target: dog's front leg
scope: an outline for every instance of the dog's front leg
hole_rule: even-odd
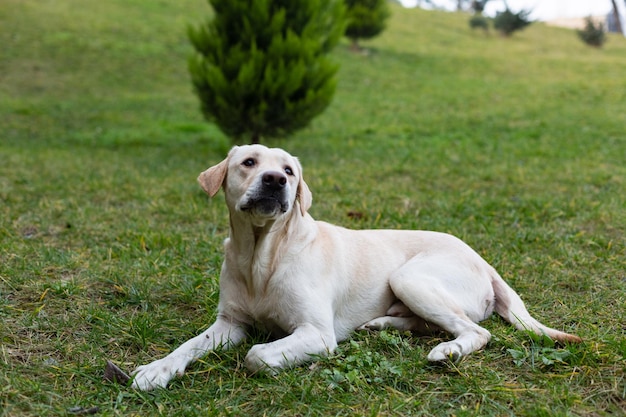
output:
[[[201,334],[187,341],[167,356],[163,358],[137,368],[133,373],[134,377],[132,387],[141,390],[149,390],[159,387],[166,387],[169,381],[176,375],[182,375],[189,364],[204,355],[209,351],[219,347],[229,348],[238,344],[246,338],[246,331],[244,326],[220,316],[213,325]]]
[[[281,369],[311,360],[313,356],[326,355],[334,351],[337,345],[335,334],[332,330],[328,331],[323,331],[310,324],[305,324],[300,326],[290,335],[270,343],[260,344],[254,345],[248,353],[245,359],[245,364],[247,368],[254,372],[259,371],[265,371],[273,374]]]

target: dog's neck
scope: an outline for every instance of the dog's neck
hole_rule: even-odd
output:
[[[234,253],[239,255],[229,267],[237,268],[240,277],[244,280],[251,296],[265,291],[269,282],[276,271],[276,267],[283,257],[292,255],[301,251],[303,246],[312,240],[312,236],[307,236],[313,228],[302,228],[302,222],[313,222],[312,218],[307,214],[303,218],[299,211],[293,210],[283,216],[276,219],[268,220],[263,224],[251,221],[247,214],[243,213],[232,215],[230,221],[230,236],[229,245],[233,245]],[[298,220],[293,217],[300,217]]]

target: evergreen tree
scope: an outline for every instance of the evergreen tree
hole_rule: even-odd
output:
[[[376,36],[382,32],[386,27],[386,21],[390,14],[389,7],[386,0],[345,0],[347,8],[347,19],[348,21],[345,34],[352,42],[352,48],[359,51],[358,39],[368,39]]]
[[[197,53],[189,59],[189,71],[205,117],[216,124],[226,135],[238,140],[245,138],[257,144],[261,137],[286,135],[305,126],[328,106],[335,91],[337,66],[328,58],[328,54],[343,35],[345,10],[341,0],[208,0],[214,11],[214,18],[202,26],[189,28],[189,38]]]
[[[474,12],[476,14],[482,14],[485,8],[488,1],[489,0],[473,0],[471,3],[471,8]]]
[[[531,11],[523,10],[517,13],[514,13],[507,7],[504,12],[499,12],[494,19],[494,28],[499,31],[502,35],[507,37],[512,35],[516,31],[521,30],[533,22],[527,18]]]
[[[578,35],[582,41],[591,46],[599,48],[602,47],[606,40],[606,32],[604,26],[601,22],[595,23],[591,16],[586,18],[585,29],[577,31]]]

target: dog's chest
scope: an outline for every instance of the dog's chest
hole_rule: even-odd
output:
[[[294,325],[290,318],[281,307],[279,303],[265,302],[266,300],[256,302],[250,312],[251,315],[254,321],[254,326],[261,330],[266,331],[276,336],[281,337],[291,332],[294,326]]]
[[[283,335],[291,333],[302,320],[303,316],[302,308],[306,301],[307,286],[303,285],[301,272],[298,266],[300,262],[278,245],[265,240],[261,240],[250,258],[235,258],[236,262],[227,266],[230,270],[232,266],[238,271],[237,278],[239,289],[239,303],[256,326],[277,335]],[[269,250],[276,247],[275,251]]]
[[[281,326],[277,323],[273,321],[268,319],[263,320],[254,322],[253,326],[257,329],[272,336],[274,338],[281,338],[286,336],[290,334],[290,332],[286,330]]]
[[[269,283],[265,288],[251,295],[248,305],[250,315],[253,319],[256,326],[277,335],[282,335],[291,333],[298,323],[300,312],[297,300],[299,298],[297,292],[286,288],[288,285],[277,283]]]

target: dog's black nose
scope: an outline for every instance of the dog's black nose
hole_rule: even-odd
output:
[[[262,179],[263,184],[267,187],[276,190],[284,188],[287,183],[287,179],[285,175],[279,172],[275,171],[270,171],[272,172],[267,172],[263,174]]]

